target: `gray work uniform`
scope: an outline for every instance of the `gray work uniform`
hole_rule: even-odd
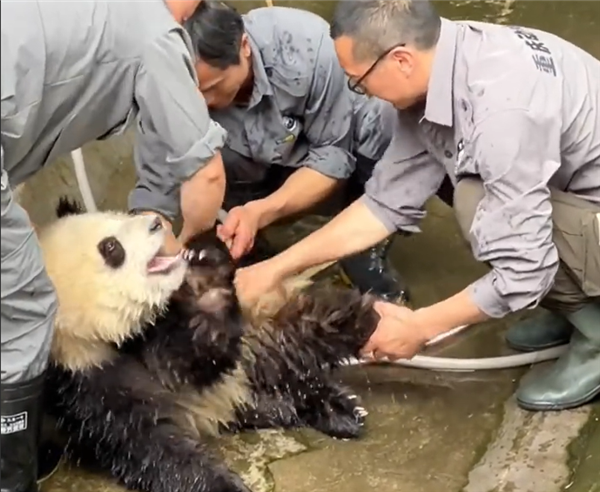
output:
[[[210,112],[212,118],[227,130],[228,138],[223,155],[229,181],[243,180],[245,184],[262,182],[271,169],[283,167],[278,174],[286,175],[301,167],[307,167],[334,179],[347,179],[355,171],[357,155],[362,157],[363,164],[370,163],[369,178],[374,164],[383,154],[391,139],[391,132],[380,123],[382,108],[389,103],[356,94],[349,90],[346,77],[337,58],[327,22],[312,12],[286,7],[257,8],[243,17],[252,53],[254,80],[254,87],[248,106],[234,106]]]
[[[210,120],[205,103],[198,90],[191,45],[188,35],[174,19],[162,0],[139,2],[98,1],[62,2],[40,0],[23,2],[1,2],[1,51],[2,249],[1,317],[2,335],[2,382],[17,382],[35,377],[45,369],[57,300],[44,268],[40,250],[26,213],[15,201],[12,189],[57,157],[93,140],[120,133],[137,119],[135,154],[138,182],[130,197],[130,208],[155,210],[172,219],[179,211],[178,186],[209,161],[224,143],[226,131]]]
[[[464,179],[479,179],[481,194],[472,205],[473,212],[469,222],[463,225],[476,258],[492,267],[490,272],[470,286],[473,301],[488,315],[495,317],[538,305],[553,288],[560,259],[587,299],[600,296],[600,251],[597,214],[600,210],[600,61],[577,47],[553,35],[537,30],[475,22],[454,22],[444,19],[425,104],[408,110],[387,112],[388,123],[393,129],[393,139],[383,159],[377,164],[372,178],[367,184],[364,202],[389,230],[417,231],[425,203],[436,191],[447,174],[456,187]],[[459,201],[458,186],[455,196],[455,208],[460,219],[469,215]],[[571,197],[567,206],[557,195]]]

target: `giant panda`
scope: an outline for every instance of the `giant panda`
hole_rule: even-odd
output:
[[[373,332],[378,321],[373,298],[354,290],[310,287],[302,291],[288,290],[281,305],[257,311],[241,308],[234,287],[235,266],[227,250],[212,231],[194,237],[178,257],[163,257],[162,248],[165,232],[158,218],[146,215],[134,216],[119,212],[83,213],[77,204],[61,198],[57,220],[39,232],[39,239],[49,275],[55,286],[59,302],[46,386],[46,407],[66,439],[68,457],[107,473],[127,488],[147,492],[251,492],[240,478],[212,454],[208,446],[219,434],[250,429],[311,427],[335,438],[359,438],[366,414],[355,394],[332,379],[331,371],[346,357],[356,356]]]

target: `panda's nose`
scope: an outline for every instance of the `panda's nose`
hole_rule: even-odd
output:
[[[150,233],[155,233],[159,231],[163,228],[162,222],[159,217],[155,217],[155,218],[150,225],[149,229]]]

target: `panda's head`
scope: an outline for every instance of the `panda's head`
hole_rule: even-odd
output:
[[[183,283],[187,263],[180,256],[168,257],[162,253],[166,232],[157,216],[145,215],[134,216],[119,212],[78,213],[77,207],[62,201],[58,211],[59,219],[41,231],[39,237],[47,271],[56,289],[59,304],[55,328],[53,356],[69,366],[94,363],[86,359],[99,357],[91,348],[82,363],[65,360],[85,346],[89,347],[121,342],[134,335],[166,305],[170,297]]]

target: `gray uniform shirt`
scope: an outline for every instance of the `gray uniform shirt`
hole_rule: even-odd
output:
[[[3,165],[14,187],[58,156],[75,149],[89,141],[120,133],[137,119],[137,131],[134,158],[138,173],[138,182],[130,197],[130,207],[155,210],[173,219],[179,212],[179,185],[209,161],[224,143],[226,132],[210,119],[204,100],[198,90],[191,45],[188,35],[174,19],[162,0],[140,2],[88,0],[75,2],[59,2],[52,0],[2,2],[1,7],[1,102]]]
[[[307,11],[284,7],[257,8],[243,17],[253,56],[254,87],[248,107],[233,107],[212,111],[210,116],[228,131],[227,145],[236,152],[266,166],[274,164],[292,167],[308,167],[335,179],[348,178],[355,168],[355,154],[359,153],[369,159],[378,160],[391,140],[391,133],[379,123],[383,107],[387,103],[355,94],[348,89],[346,77],[338,61],[329,32],[329,24],[320,17]]]
[[[363,200],[390,231],[400,229],[415,231],[422,216],[424,204],[436,191],[447,173],[455,184],[461,176],[476,175],[484,181],[485,195],[477,210],[471,229],[475,258],[492,264],[493,270],[470,287],[474,301],[489,316],[500,317],[523,308],[535,306],[551,288],[558,266],[558,254],[552,240],[552,225],[549,186],[573,193],[591,202],[600,203],[600,62],[579,48],[553,35],[536,30],[474,22],[454,22],[444,19],[424,109],[390,111],[387,116],[394,133],[392,142],[367,185]]]

